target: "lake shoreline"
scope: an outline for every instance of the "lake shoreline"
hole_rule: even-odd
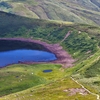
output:
[[[64,49],[63,51],[62,45],[61,47],[59,43],[55,44],[49,44],[45,42],[38,40],[29,39],[21,38],[0,38],[0,40],[16,41],[25,42],[29,42],[34,44],[38,44],[43,46],[43,48],[47,49],[45,50],[54,54],[55,54],[55,55],[57,59],[52,61],[42,62],[22,62],[20,61],[17,63],[22,64],[35,64],[44,63],[48,63],[61,64],[63,68],[65,68],[72,67],[74,62],[76,61],[70,56],[72,55],[68,54]]]

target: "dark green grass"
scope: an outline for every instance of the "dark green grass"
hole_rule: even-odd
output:
[[[0,96],[6,95],[12,93],[19,91],[21,91],[34,86],[45,83],[45,80],[35,75],[24,74],[19,72],[20,73],[16,72],[12,72],[8,71],[10,72],[4,72],[0,73]]]
[[[99,28],[95,27],[91,30],[93,30],[95,31],[90,32],[92,26],[88,25],[76,24],[64,24],[63,22],[59,23],[51,21],[41,20],[35,19],[31,19],[14,15],[1,12],[0,17],[0,37],[2,38],[7,37],[21,37],[26,38],[37,39],[50,43],[60,43],[64,38],[68,32],[68,31],[72,31],[69,37],[62,43],[61,44],[65,50],[66,50],[75,58],[80,59],[80,61],[81,61],[87,58],[87,56],[88,56],[96,52],[100,43],[100,42],[97,36],[95,38],[95,33],[96,28],[99,32]],[[90,52],[88,55],[87,52],[90,51]],[[87,26],[88,27],[88,31],[85,30],[87,30]],[[83,56],[84,54],[84,58]]]
[[[100,60],[96,62],[92,65],[92,66],[87,69],[86,70],[84,74],[86,78],[95,77],[99,75],[100,75]],[[97,81],[97,83],[98,83],[98,82]]]

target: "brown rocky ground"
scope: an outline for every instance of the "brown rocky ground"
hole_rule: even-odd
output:
[[[78,93],[82,95],[87,95],[88,93],[85,89],[81,88],[70,88],[72,89],[64,90],[64,92],[69,92],[69,96],[76,95]]]

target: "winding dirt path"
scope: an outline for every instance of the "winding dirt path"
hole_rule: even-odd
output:
[[[65,36],[64,38],[60,43],[64,42],[67,37],[71,34],[71,31],[68,31],[68,32]]]
[[[100,96],[97,94],[90,91],[81,84],[76,80],[72,77],[70,78],[79,85],[85,90],[89,93],[97,97],[97,100],[100,100]]]

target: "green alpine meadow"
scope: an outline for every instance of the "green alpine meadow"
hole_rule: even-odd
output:
[[[40,50],[49,52],[54,54],[57,59],[50,61],[43,61],[39,62],[31,61],[22,61],[19,59],[17,63],[12,63],[5,66],[0,67],[0,100],[100,100],[100,1],[98,0],[40,0],[0,0],[0,55],[3,52],[20,49],[25,49]],[[0,65],[3,58],[0,56]],[[11,58],[8,58],[8,62],[9,60]],[[32,54],[29,55],[32,56]]]

